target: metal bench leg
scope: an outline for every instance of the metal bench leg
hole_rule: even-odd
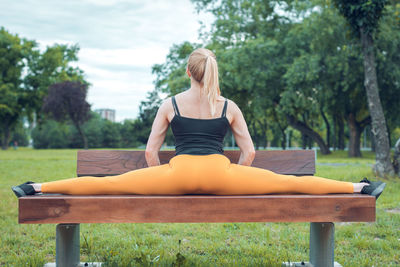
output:
[[[281,267],[343,267],[338,263],[334,261],[334,224],[330,222],[326,222],[322,223],[310,223],[310,262],[284,262]]]
[[[324,223],[310,223],[310,263],[315,267],[333,267],[340,266],[340,264],[334,262],[334,223],[328,222]]]
[[[80,264],[80,224],[58,224],[56,227],[56,267],[74,267]]]

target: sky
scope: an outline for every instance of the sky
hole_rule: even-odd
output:
[[[212,22],[212,16],[204,13],[198,14],[190,0],[87,0],[0,0],[0,25],[10,32],[24,38],[36,40],[42,49],[55,43],[70,44],[80,44],[79,61],[75,64],[85,72],[87,80],[91,85],[87,99],[93,109],[108,108],[116,110],[116,121],[137,117],[140,103],[154,87],[153,83],[155,76],[151,74],[151,65],[164,63],[169,50],[173,44],[178,44],[184,41],[198,42],[199,21],[202,21],[208,29]]]

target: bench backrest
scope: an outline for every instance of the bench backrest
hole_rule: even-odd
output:
[[[78,151],[77,168],[77,176],[99,176],[118,175],[133,170],[147,167],[144,151],[114,150],[84,150]],[[252,166],[270,170],[281,174],[304,175],[314,175],[315,171],[315,151],[311,150],[287,150],[283,151],[256,151],[256,155],[254,160]],[[159,154],[161,164],[168,163],[171,158],[175,155],[175,151],[160,151]],[[225,151],[225,155],[229,158],[232,163],[237,163],[241,152],[233,149],[232,151]]]

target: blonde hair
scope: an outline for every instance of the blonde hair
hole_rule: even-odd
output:
[[[216,57],[213,52],[207,49],[203,48],[198,48],[191,53],[188,60],[188,69],[193,78],[203,86],[204,93],[208,96],[208,100],[210,105],[211,115],[214,116],[216,109],[217,98],[220,94],[219,82],[218,77],[218,67]]]

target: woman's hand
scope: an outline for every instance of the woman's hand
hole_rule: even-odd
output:
[[[160,165],[160,161],[158,155],[158,153],[164,141],[169,125],[168,114],[170,113],[171,101],[172,100],[168,99],[159,108],[156,116],[153,123],[151,132],[146,146],[145,154],[146,162],[149,167],[154,166]]]

